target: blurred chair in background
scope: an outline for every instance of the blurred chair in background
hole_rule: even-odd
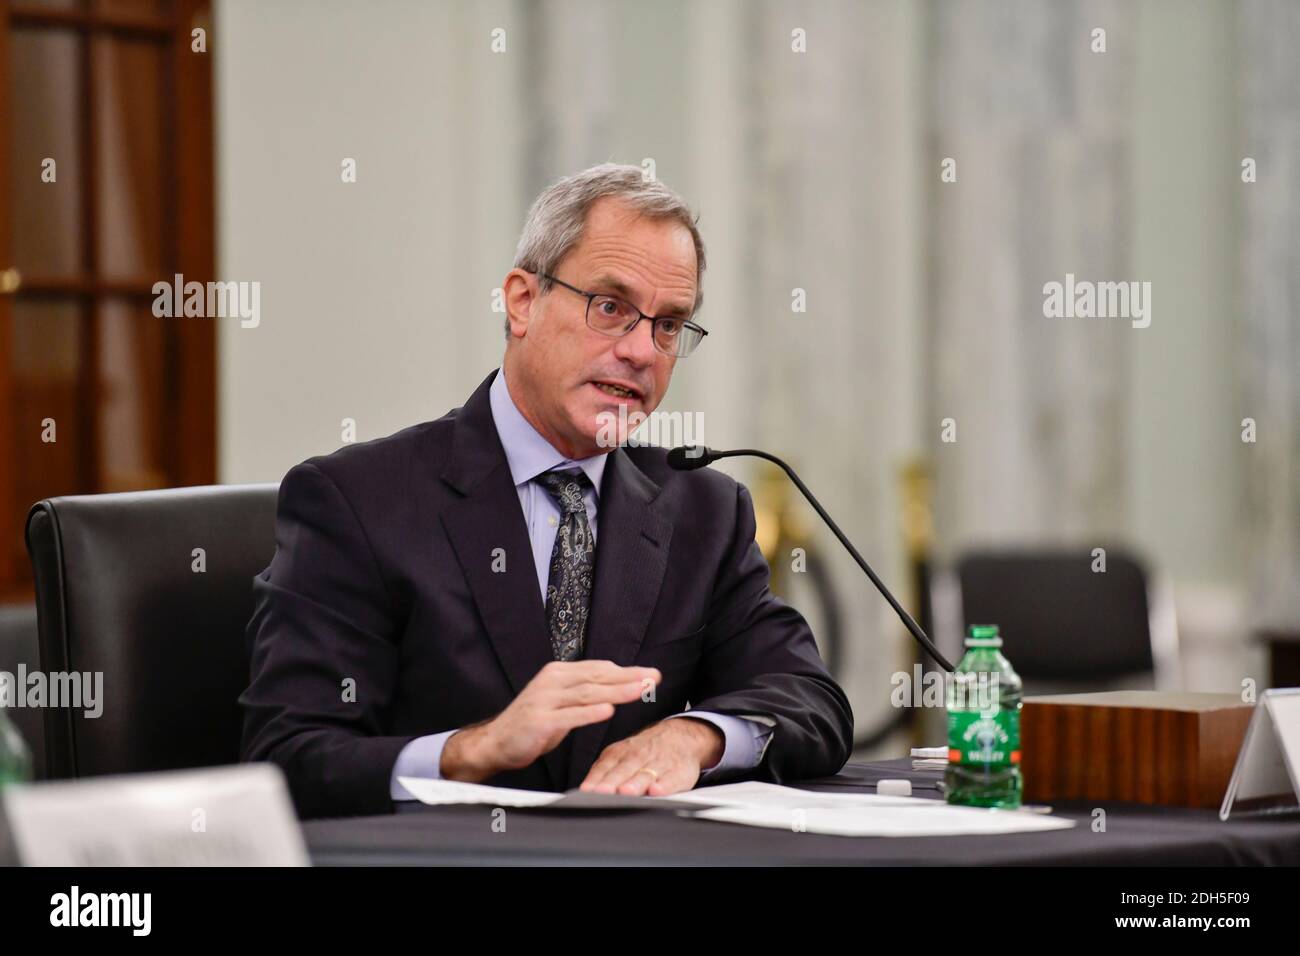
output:
[[[1093,570],[1098,560],[1090,550],[1005,550],[968,552],[957,561],[955,572],[960,598],[961,634],[969,624],[990,623],[1000,626],[1004,652],[1025,683],[1026,693],[1037,694],[1113,689],[1180,689],[1178,638],[1171,603],[1162,584],[1154,584],[1139,559],[1119,548],[1105,548],[1105,571]]]

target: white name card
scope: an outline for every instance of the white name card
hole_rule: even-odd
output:
[[[1254,711],[1220,810],[1220,820],[1227,820],[1236,806],[1238,815],[1260,809],[1286,809],[1300,804],[1300,688],[1266,689]]]
[[[271,764],[251,764],[227,767],[13,785],[0,792],[21,864],[35,866],[307,866],[309,859],[282,774]]]

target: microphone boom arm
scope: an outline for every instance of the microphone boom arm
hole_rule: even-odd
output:
[[[826,524],[898,615],[913,637],[939,666],[949,673],[955,670],[907,611],[898,602],[796,473],[781,459],[764,451],[753,449],[740,449],[724,451],[704,450],[710,461],[728,457],[751,456],[769,461],[781,468]]]

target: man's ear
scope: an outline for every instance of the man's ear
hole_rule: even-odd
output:
[[[510,336],[520,338],[524,337],[538,298],[537,277],[520,269],[512,269],[507,275],[503,283],[503,296]]]

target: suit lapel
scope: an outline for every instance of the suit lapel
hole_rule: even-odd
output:
[[[444,511],[441,519],[498,659],[516,696],[553,656],[530,543],[516,491],[501,442],[492,419],[489,392],[496,371],[480,385],[456,416],[450,451],[440,477],[463,496]],[[610,453],[601,482],[592,602],[588,623],[585,659],[607,659],[624,666],[634,662],[658,599],[666,569],[672,526],[653,504],[660,490],[621,448]],[[554,789],[575,787],[593,763],[607,735],[609,722],[579,728],[543,759]],[[493,571],[495,548],[504,550],[505,571]]]
[[[621,447],[610,454],[602,480],[597,521],[596,563],[585,656],[589,660],[606,659],[627,667],[635,660],[659,596],[666,569],[672,526],[653,504],[660,488],[640,471]],[[609,721],[576,729],[571,735],[572,741],[566,787],[577,787],[597,756],[609,730]]]
[[[495,652],[515,695],[553,658],[531,548],[518,497],[491,415],[488,391],[495,373],[483,382],[456,417],[451,452],[440,476],[465,497],[443,510],[442,521]],[[565,785],[564,754],[552,752],[543,758],[555,789]],[[504,556],[504,570],[493,570],[500,567],[497,556]]]

